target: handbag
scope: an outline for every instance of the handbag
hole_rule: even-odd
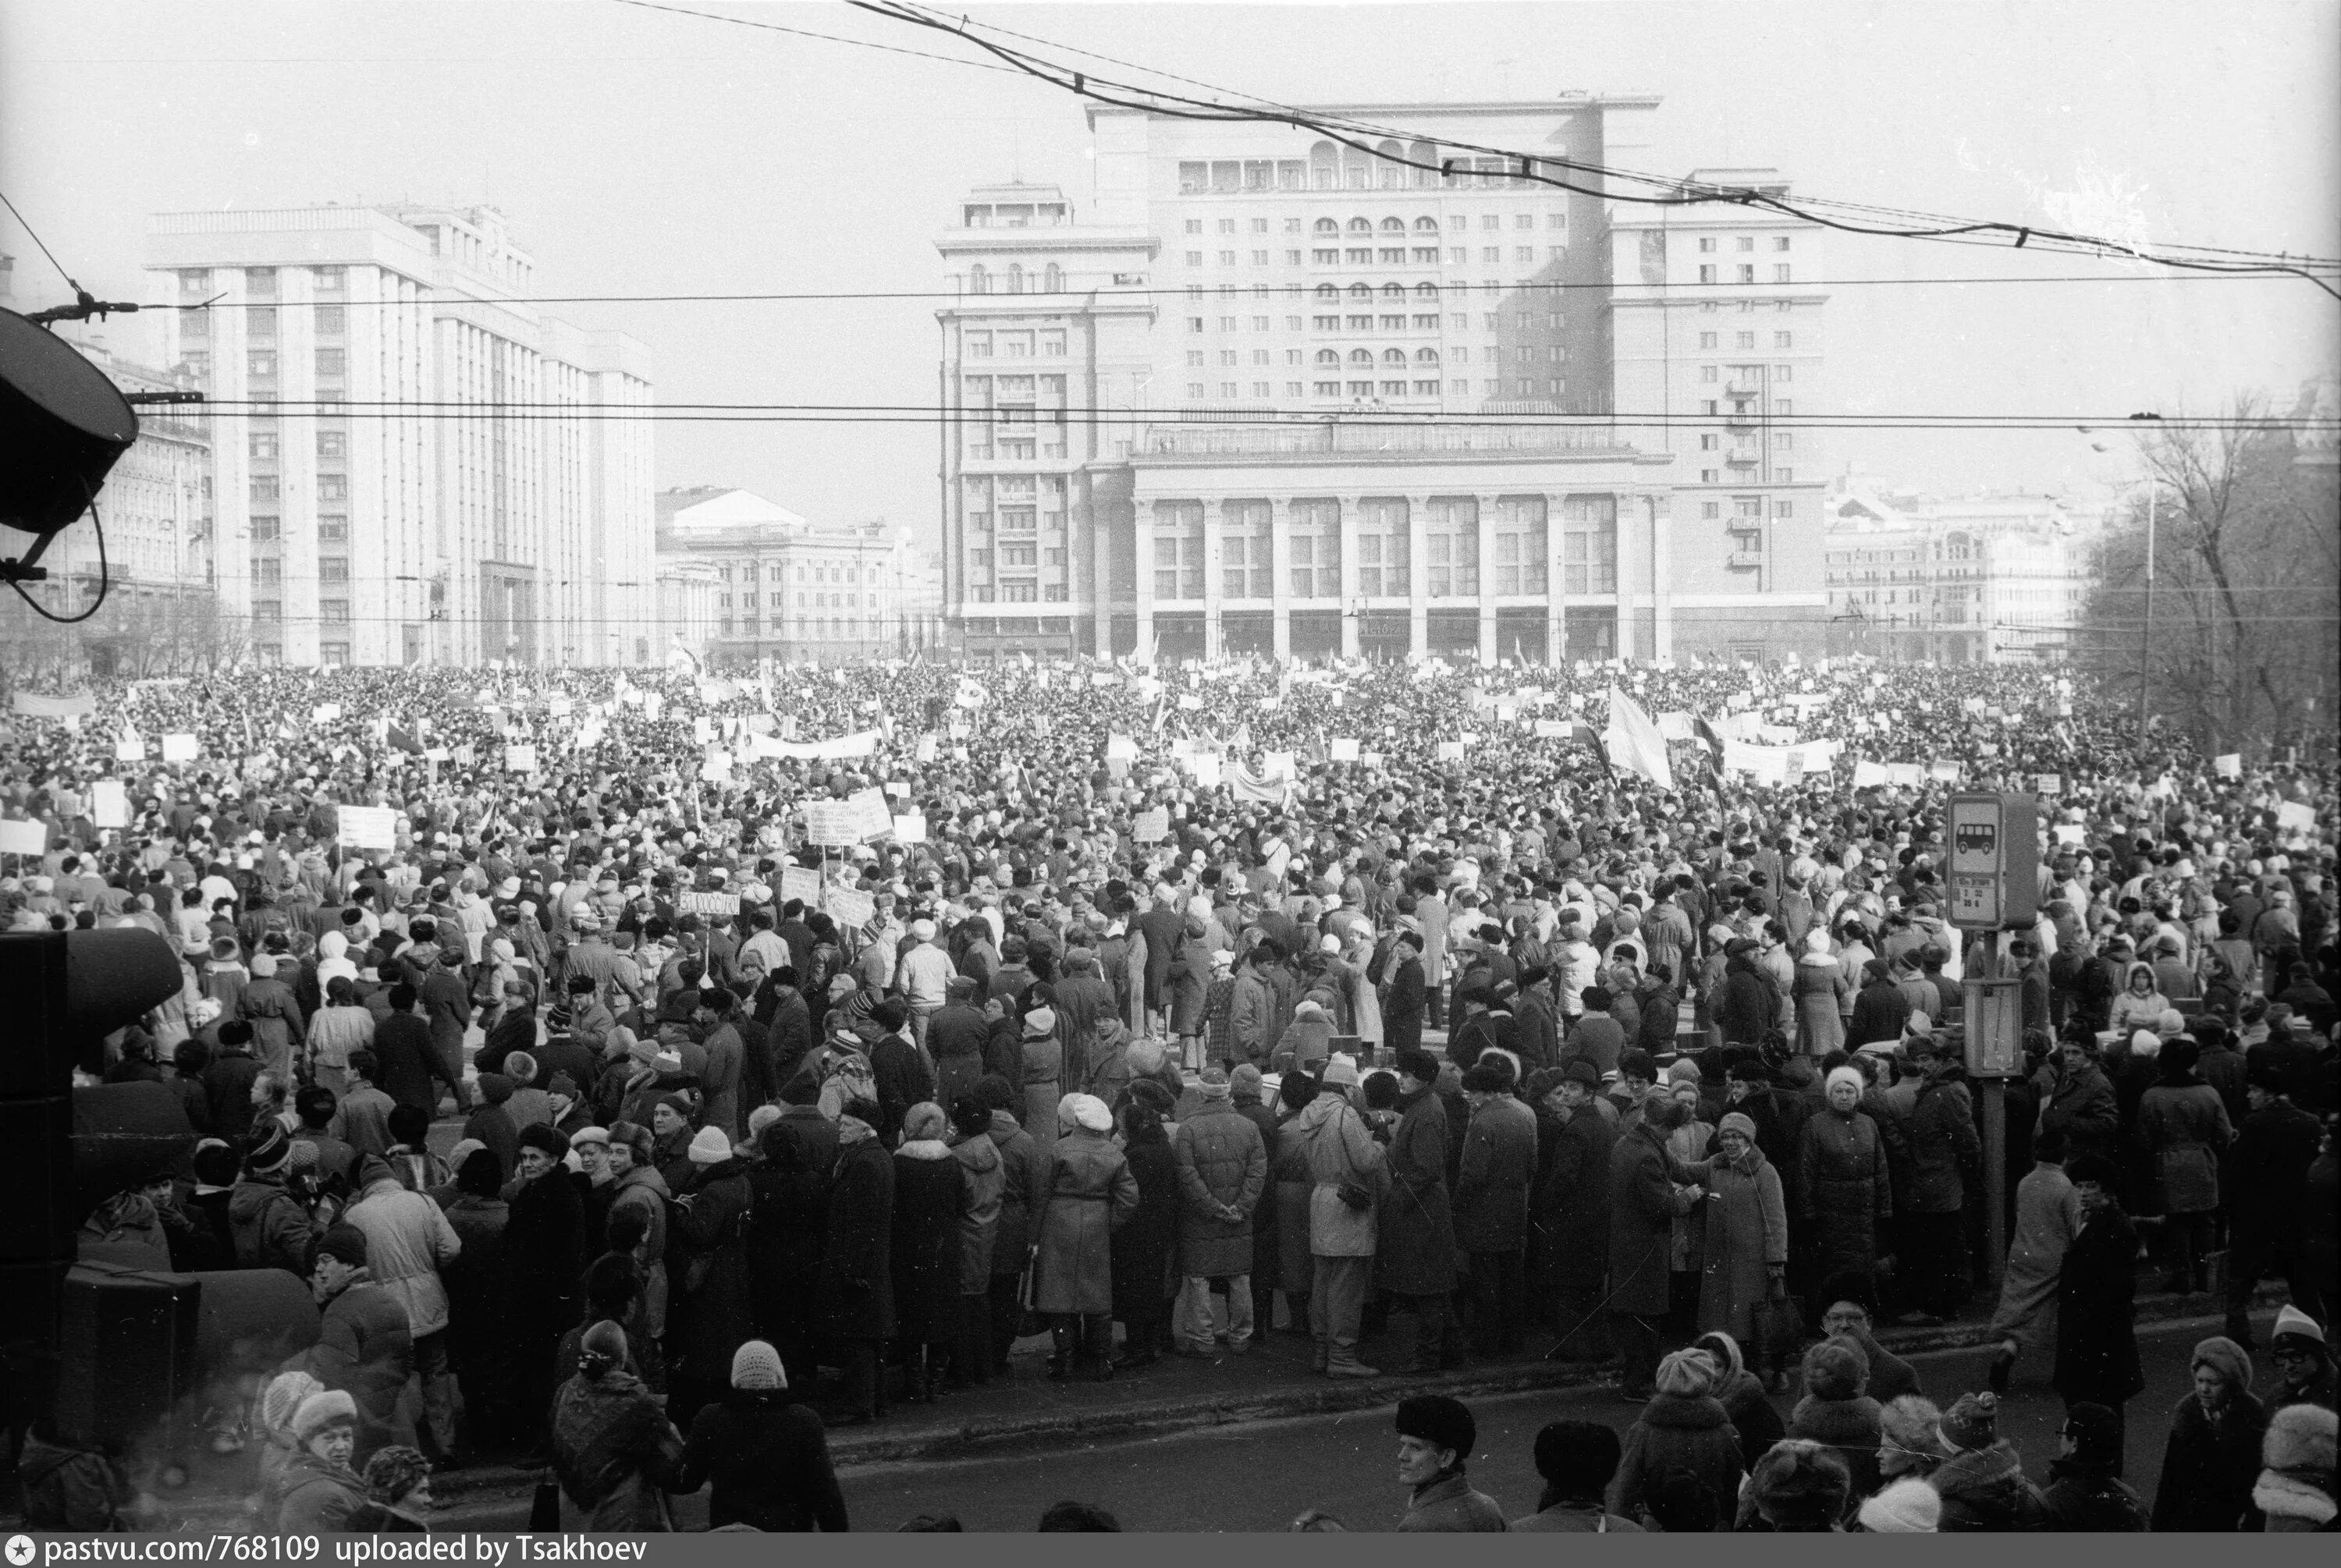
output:
[[[1357,1178],[1353,1158],[1349,1156],[1346,1142],[1341,1145],[1345,1163],[1350,1164],[1351,1174],[1336,1185],[1337,1196],[1345,1206],[1355,1212],[1367,1212],[1374,1206],[1376,1198],[1373,1189]]]
[[[1800,1351],[1803,1335],[1804,1312],[1801,1301],[1796,1295],[1783,1292],[1770,1295],[1754,1305],[1751,1321],[1758,1358],[1782,1360],[1794,1356]]]
[[[532,1533],[558,1533],[561,1530],[561,1494],[559,1485],[549,1473],[535,1485],[531,1505],[529,1528]]]

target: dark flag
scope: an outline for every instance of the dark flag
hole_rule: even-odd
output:
[[[1721,756],[1724,749],[1723,740],[1708,720],[1702,716],[1695,714],[1691,717],[1691,724],[1694,734],[1698,740],[1708,747],[1718,759]]]
[[[394,748],[412,755],[421,755],[425,749],[415,736],[408,729],[395,723],[387,726],[387,741]]]

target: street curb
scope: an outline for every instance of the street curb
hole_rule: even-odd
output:
[[[1170,1434],[1229,1424],[1338,1414],[1390,1405],[1410,1394],[1435,1393],[1463,1398],[1539,1391],[1567,1392],[1606,1388],[1611,1378],[1584,1364],[1537,1360],[1423,1377],[1390,1374],[1359,1380],[1321,1380],[1251,1395],[1201,1396],[1092,1412],[995,1417],[896,1432],[853,1429],[830,1434],[832,1461],[839,1471],[913,1462],[962,1459],[1015,1450],[1038,1452]],[[1927,1329],[1888,1329],[1878,1337],[1887,1348],[1904,1355],[1973,1347],[1995,1342],[1987,1322]],[[433,1495],[445,1502],[501,1491],[517,1493],[536,1484],[538,1472],[501,1465],[455,1472],[433,1478]],[[2147,1297],[2137,1304],[2138,1325],[2224,1315],[2224,1300],[2207,1295]],[[2256,1300],[2254,1311],[2275,1308],[2284,1297],[2271,1289]]]

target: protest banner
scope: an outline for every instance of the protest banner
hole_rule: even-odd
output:
[[[538,770],[537,750],[533,744],[513,744],[506,746],[504,753],[504,768],[507,772],[526,773],[533,774]]]
[[[1142,813],[1137,818],[1132,829],[1133,840],[1141,845],[1158,843],[1170,836],[1170,819],[1167,808],[1156,807]]]
[[[924,843],[928,841],[927,824],[923,813],[894,814],[891,819],[891,831],[897,840],[903,843]]]
[[[91,820],[99,829],[125,829],[130,825],[130,811],[126,787],[121,779],[99,779],[92,782]]]
[[[48,848],[48,832],[45,823],[35,820],[9,819],[0,820],[0,853],[44,857]]]
[[[718,890],[684,890],[678,895],[677,913],[736,918],[741,908],[741,897],[736,891]]]
[[[393,808],[344,805],[336,808],[338,841],[345,847],[389,851],[396,848],[395,826],[399,814]]]
[[[823,890],[823,908],[835,922],[848,930],[858,930],[869,924],[875,915],[874,901],[871,895],[857,890],[831,886]]]
[[[792,900],[800,901],[809,908],[817,907],[821,898],[822,884],[820,873],[812,868],[795,866],[784,866],[782,870],[779,898],[783,905]]]
[[[163,760],[168,763],[189,762],[195,760],[200,750],[197,737],[191,733],[173,733],[163,736]]]

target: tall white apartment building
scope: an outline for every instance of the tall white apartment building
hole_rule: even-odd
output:
[[[1821,649],[1827,624],[1818,508],[1769,501],[1795,475],[1748,474],[1721,448],[1745,445],[1718,388],[1709,430],[1637,416],[1701,378],[1700,337],[1646,331],[1643,295],[1673,291],[1641,261],[1654,249],[1589,166],[1644,168],[1655,97],[1570,94],[1542,102],[1338,106],[1317,113],[1406,131],[1359,148],[1287,124],[1196,121],[1092,106],[1093,196],[1078,203],[1054,184],[1020,184],[971,190],[939,245],[956,297],[941,312],[945,610],[955,640],[977,653],[1028,648],[1179,657],[1247,651],[1524,660],[1708,650],[1740,656]],[[1739,207],[1693,208],[1728,244],[1807,244],[1806,224],[1745,225]],[[1788,292],[1768,267],[1747,288],[1733,271],[1703,296],[1772,313]],[[1731,531],[1725,474],[1765,498],[1764,531]],[[1817,296],[1790,301],[1806,353],[1818,353]],[[1685,300],[1695,314],[1696,253],[1687,234]]]
[[[493,206],[321,207],[160,214],[150,219],[150,300],[160,311],[162,363],[185,367],[214,403],[216,563],[224,600],[248,616],[259,657],[298,664],[640,664],[658,658],[648,351],[624,333],[581,332],[528,303],[534,264]]]

